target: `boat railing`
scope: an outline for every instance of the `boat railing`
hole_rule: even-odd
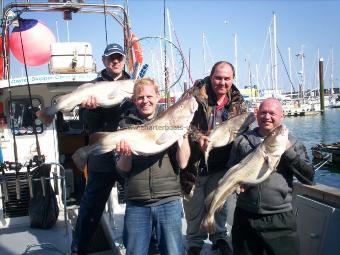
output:
[[[4,64],[4,79],[8,79],[10,77],[9,68],[10,56],[8,47],[5,46],[8,44],[9,27],[15,19],[23,13],[28,12],[57,12],[64,13],[64,19],[71,19],[72,16],[65,17],[65,13],[71,15],[73,13],[96,14],[94,13],[100,14],[109,15],[123,28],[124,38],[124,43],[126,54],[126,60],[127,64],[132,57],[131,49],[128,45],[128,40],[130,37],[130,28],[128,15],[124,7],[120,5],[110,4],[91,4],[68,1],[64,3],[54,3],[50,2],[46,3],[32,3],[28,2],[22,3],[10,3],[3,9],[2,18],[2,36],[3,40],[2,44]]]
[[[46,195],[46,185],[47,181],[53,182],[53,189],[56,196],[59,196],[60,194],[59,190],[62,190],[62,199],[64,215],[65,235],[68,236],[69,234],[68,227],[67,206],[66,196],[67,192],[66,187],[66,173],[64,168],[62,164],[55,162],[48,162],[37,164],[31,160],[29,163],[23,166],[19,164],[15,164],[14,162],[5,162],[0,165],[1,176],[0,180],[0,184],[2,193],[3,205],[7,202],[12,202],[8,191],[8,187],[13,186],[15,187],[15,195],[16,200],[21,200],[22,194],[21,188],[23,184],[27,184],[29,192],[29,197],[30,199],[34,198],[33,185],[34,181],[40,183],[43,197],[47,196]],[[54,166],[56,167],[50,177],[46,177],[42,176],[39,178],[33,178],[33,171],[37,168],[43,166]],[[15,175],[15,180],[7,180],[6,174],[14,171]],[[19,177],[18,173],[26,167],[25,175]],[[59,170],[57,169],[59,166]],[[62,203],[58,203],[59,205]]]

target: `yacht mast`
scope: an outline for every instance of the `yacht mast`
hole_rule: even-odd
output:
[[[301,48],[301,52],[296,55],[296,56],[301,58],[301,71],[299,73],[301,77],[300,84],[299,92],[299,96],[300,98],[304,98],[305,83],[304,66],[304,57],[305,59],[304,51],[304,47],[302,44]]]
[[[207,73],[206,60],[205,43],[205,34],[203,31],[202,36],[203,51],[203,55],[204,71],[204,75]]]
[[[277,62],[277,45],[276,28],[276,16],[274,12],[273,15],[273,44],[274,62],[274,70],[273,81],[275,93],[276,96],[278,93],[277,81],[278,77]]]
[[[237,46],[237,34],[235,33],[233,34],[234,38],[234,61],[235,75],[236,73],[235,78],[235,85],[238,87],[239,86],[238,81],[238,63]]]
[[[333,78],[334,72],[333,74],[334,70],[334,60],[333,56],[334,58],[333,51],[333,47],[331,50],[331,96],[333,96],[334,82],[334,76]]]

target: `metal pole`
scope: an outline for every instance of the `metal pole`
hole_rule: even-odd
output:
[[[234,33],[234,51],[235,57],[234,55],[235,60],[234,64],[235,72],[235,84],[238,88],[239,84],[238,79],[238,62],[237,41],[237,35],[238,34]]]
[[[323,58],[320,58],[319,63],[319,74],[320,90],[320,100],[321,114],[325,113],[324,112],[324,79],[323,75],[324,77],[323,70]]]

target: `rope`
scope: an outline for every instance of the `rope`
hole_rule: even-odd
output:
[[[277,44],[276,46],[277,48],[282,62],[286,72],[288,76],[290,82],[294,91],[295,94],[295,88],[292,81],[290,76],[289,76],[287,68],[284,61],[280,50]]]

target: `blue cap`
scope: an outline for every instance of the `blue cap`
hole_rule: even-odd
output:
[[[107,57],[108,56],[112,55],[113,54],[119,54],[125,56],[124,50],[123,49],[121,45],[113,43],[115,44],[109,44],[105,49],[103,56]]]

